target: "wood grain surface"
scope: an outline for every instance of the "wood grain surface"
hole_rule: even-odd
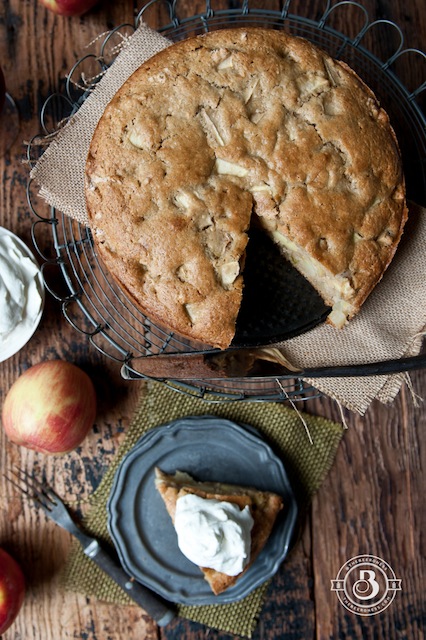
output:
[[[392,406],[374,403],[363,418],[345,410],[344,417],[348,428],[331,471],[314,500],[296,546],[274,578],[254,636],[255,640],[278,638],[287,640],[342,639],[419,640],[425,636],[425,457],[426,413],[423,402],[412,395],[425,396],[426,371],[411,374],[412,390],[405,385]],[[29,344],[13,357],[0,364],[0,403],[16,378],[33,364],[54,357],[73,361],[92,375],[100,402],[95,427],[79,449],[62,457],[43,456],[10,443],[0,431],[0,545],[14,554],[23,567],[27,583],[26,601],[15,623],[4,635],[4,640],[86,640],[226,638],[230,636],[181,619],[161,630],[137,607],[112,606],[78,594],[63,592],[59,574],[70,548],[71,538],[28,504],[1,474],[13,465],[41,469],[59,493],[84,513],[89,497],[104,473],[125,433],[144,383],[123,381],[117,363],[99,352],[63,318],[58,301],[48,295],[42,323]],[[0,58],[9,91],[20,108],[20,132],[9,153],[0,158],[0,225],[14,231],[31,247],[31,225],[34,220],[26,200],[28,167],[25,161],[26,142],[40,131],[39,112],[46,98],[62,84],[66,74],[88,44],[100,34],[124,22],[131,22],[143,3],[106,0],[80,19],[55,16],[35,0],[6,0],[0,4]],[[330,586],[340,567],[351,557],[361,554],[373,554],[387,561],[403,584],[389,608],[379,615],[365,617],[351,613],[342,606]],[[424,0],[363,0],[370,19],[391,19],[400,25],[407,46],[423,48],[426,38],[426,13]],[[398,63],[398,76],[410,87],[418,86],[425,77],[425,64],[406,58]],[[353,36],[359,31],[360,17],[352,5],[333,13],[333,27]],[[307,412],[342,421],[340,408],[328,398],[312,399],[303,406]],[[290,12],[318,19],[327,3],[314,0],[290,2]],[[205,9],[203,1],[177,0],[179,18]],[[50,229],[39,229],[38,243],[48,255],[51,244]],[[154,28],[165,16],[155,5],[145,14]],[[211,0],[213,10],[241,6],[237,1]],[[279,9],[286,3],[251,1],[249,7]],[[369,42],[386,54],[390,44],[385,37]]]

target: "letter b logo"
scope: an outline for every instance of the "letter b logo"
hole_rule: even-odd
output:
[[[359,574],[359,578],[353,585],[352,589],[354,596],[361,600],[368,600],[374,598],[379,592],[380,586],[376,579],[375,571],[371,570],[360,570]]]
[[[331,590],[336,592],[338,599],[345,608],[359,615],[365,616],[376,615],[388,607],[395,597],[396,591],[401,590],[401,579],[397,578],[393,570],[388,563],[376,556],[366,554],[351,558],[341,567],[335,579],[331,581]]]

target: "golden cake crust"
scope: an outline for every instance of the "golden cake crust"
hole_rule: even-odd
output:
[[[189,493],[197,495],[203,498],[220,500],[234,503],[238,505],[240,509],[249,506],[254,522],[251,534],[251,549],[249,562],[243,571],[236,576],[231,576],[210,568],[200,567],[214,594],[218,595],[234,584],[251,566],[266,543],[270,535],[278,514],[283,507],[282,497],[274,493],[261,491],[250,487],[245,487],[217,482],[197,482],[188,474],[178,471],[173,475],[165,474],[160,468],[155,468],[156,486],[164,502],[170,517],[174,521],[177,499]]]
[[[336,61],[306,41],[280,31],[242,28],[216,31],[172,45],[141,66],[121,88],[105,110],[93,137],[86,165],[86,192],[89,220],[100,255],[116,279],[138,306],[153,320],[189,338],[223,348],[231,343],[242,294],[242,270],[251,217],[255,217],[314,285],[331,280],[320,293],[329,305],[343,298],[343,316],[330,315],[331,322],[339,326],[354,315],[383,274],[395,252],[407,216],[403,175],[397,142],[387,116],[365,84],[344,63]]]

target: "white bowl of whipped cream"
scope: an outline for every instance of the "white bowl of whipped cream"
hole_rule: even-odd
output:
[[[12,232],[0,226],[0,362],[4,361],[15,354],[30,340],[38,326],[42,316],[44,306],[45,292],[43,278],[37,262],[34,256],[24,242]]]

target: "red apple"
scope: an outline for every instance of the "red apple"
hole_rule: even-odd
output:
[[[96,415],[96,396],[94,386],[88,375],[74,364],[61,360],[50,360],[31,367],[18,378],[7,393],[3,406],[2,415],[3,426],[8,437],[17,444],[48,454],[59,454],[68,452],[77,447],[83,440],[93,425]]]
[[[40,0],[41,3],[48,9],[57,14],[65,16],[77,16],[82,15],[87,12],[100,1],[98,0]]]
[[[0,635],[4,633],[13,623],[22,605],[25,594],[25,580],[21,568],[14,558],[8,554],[5,550],[0,548]]]

